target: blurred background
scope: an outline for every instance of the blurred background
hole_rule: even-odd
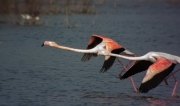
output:
[[[69,24],[68,21],[68,19],[69,15],[74,14],[97,14],[98,10],[97,8],[98,6],[102,6],[108,1],[104,0],[1,0],[0,3],[1,10],[0,11],[1,18],[0,22],[9,22],[16,25],[23,25],[27,24],[31,25],[38,24],[35,22],[40,21],[40,17],[44,16],[45,15],[52,15],[50,16],[61,14],[66,15],[66,23]],[[45,22],[45,20],[42,20],[42,23]]]
[[[49,20],[43,19],[43,17],[47,16],[47,15],[52,17],[55,15],[63,14],[65,16],[64,20],[60,20],[65,22],[66,27],[68,27],[70,23],[69,22],[69,16],[70,18],[72,14],[92,14],[96,15],[101,14],[109,14],[107,13],[112,12],[115,14],[120,14],[120,13],[118,9],[123,7],[124,8],[131,8],[135,7],[139,8],[143,6],[157,5],[162,6],[162,5],[166,7],[167,8],[169,8],[173,6],[177,6],[180,4],[180,0],[135,0],[137,1],[131,0],[125,0],[127,1],[119,0],[0,0],[0,23],[10,23],[14,25],[34,25],[47,24]],[[55,24],[57,21],[59,20],[55,20]],[[94,24],[94,21],[91,23]]]

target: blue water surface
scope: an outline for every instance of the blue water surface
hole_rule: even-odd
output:
[[[73,14],[69,16],[70,27],[66,28],[65,15],[45,15],[41,17],[42,24],[38,26],[18,26],[8,23],[4,24],[0,24],[0,106],[160,106],[180,106],[180,101],[179,97],[171,97],[171,93],[173,89],[174,83],[173,77],[168,80],[169,84],[167,87],[163,82],[156,88],[145,94],[135,93],[129,79],[121,81],[116,77],[122,69],[117,60],[109,71],[105,73],[99,73],[99,71],[103,65],[104,57],[102,56],[95,57],[86,62],[80,62],[83,54],[74,52],[57,49],[49,47],[41,47],[41,44],[46,40],[54,41],[62,45],[77,48],[86,49],[90,36],[94,33],[103,35],[113,39],[127,49],[133,52],[138,56],[142,55],[150,51],[160,51],[180,56],[180,52],[179,48],[180,42],[180,6],[174,6],[170,7],[165,4],[147,5],[148,4],[140,5],[120,5],[114,9],[111,5],[107,5],[106,9],[109,9],[93,15],[88,14],[84,15]],[[133,76],[136,85],[138,88],[145,73],[145,72],[143,72]],[[180,85],[177,88],[177,95],[180,95]],[[180,72],[175,75],[180,82]],[[129,62],[126,60],[120,59],[125,64]],[[176,69],[180,68],[177,64]]]

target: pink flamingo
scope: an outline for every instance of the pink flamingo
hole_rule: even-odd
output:
[[[147,72],[144,78],[143,79],[141,84],[139,88],[139,92],[145,93],[152,89],[156,87],[164,80],[166,83],[167,85],[167,81],[166,80],[172,75],[176,82],[174,86],[174,88],[172,94],[172,96],[175,96],[176,86],[177,88],[178,83],[175,77],[174,78],[174,74],[180,70],[180,69],[172,73],[171,73],[173,70],[176,64],[180,64],[180,57],[178,56],[172,55],[167,53],[159,52],[148,52],[148,53],[142,56],[138,57],[130,57],[116,54],[110,53],[102,53],[104,54],[99,53],[99,55],[112,56],[114,56],[130,60],[135,60],[135,62],[132,66],[120,79],[124,79],[128,78],[128,77],[140,72],[147,70]]]
[[[55,42],[51,41],[43,41],[45,42],[41,45],[44,46],[49,46],[61,49],[68,50],[81,53],[85,53],[84,54],[81,60],[84,61],[82,62],[89,60],[92,56],[96,56],[95,57],[99,54],[105,53],[109,53],[120,54],[130,56],[134,56],[134,53],[131,52],[123,47],[113,40],[104,36],[99,35],[97,34],[93,34],[91,37],[86,50],[81,49],[77,49],[64,46],[59,45]],[[105,60],[103,65],[100,71],[101,72],[106,72],[113,64],[116,58],[117,57],[111,56],[105,56]],[[137,90],[133,80],[132,77],[130,77],[135,91],[137,92]],[[122,66],[123,64],[119,61]]]

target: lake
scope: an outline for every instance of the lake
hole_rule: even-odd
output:
[[[154,5],[141,5],[127,6],[123,5],[116,8],[106,6],[106,11],[93,15],[85,14],[87,15],[73,14],[69,16],[70,27],[66,29],[65,16],[63,15],[43,15],[41,18],[42,24],[35,26],[18,26],[7,23],[1,23],[0,26],[0,106],[160,106],[158,105],[167,106],[180,106],[180,86],[177,87],[177,92],[178,97],[171,97],[171,93],[174,85],[174,81],[172,77],[168,80],[169,84],[167,87],[163,82],[157,87],[147,93],[135,93],[129,79],[121,81],[116,77],[123,68],[119,64],[116,60],[115,64],[105,73],[99,73],[105,57],[101,56],[95,57],[86,62],[80,62],[83,54],[74,52],[57,49],[49,47],[41,47],[42,43],[46,40],[54,41],[61,45],[77,48],[86,49],[90,36],[94,33],[103,35],[113,39],[129,50],[133,52],[138,56],[142,55],[150,51],[160,51],[180,56],[180,52],[179,48],[180,42],[180,6],[168,6],[164,4]],[[143,72],[133,76],[136,86],[139,87],[145,72]],[[175,75],[180,82],[180,72]],[[124,64],[128,63],[128,60],[120,59]],[[180,68],[179,64],[175,68],[176,69]]]

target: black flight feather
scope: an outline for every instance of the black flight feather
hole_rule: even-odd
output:
[[[135,61],[135,63],[129,68],[131,69],[127,69],[129,70],[119,79],[125,79],[133,75],[143,71],[147,70],[149,66],[153,64],[152,62],[144,60],[139,60],[141,61]]]
[[[94,38],[93,42],[87,46],[87,49],[91,49],[95,47],[102,42],[103,39],[95,36],[93,36]],[[84,54],[81,60],[82,61],[84,62],[88,60],[93,56],[95,57],[98,55],[95,53],[84,53]]]
[[[104,72],[103,73],[107,71],[113,64],[116,58],[117,57],[111,56],[110,57],[110,58],[104,61],[104,63],[100,71],[100,72]],[[111,51],[111,53],[118,54],[119,54],[125,50],[124,48],[117,48],[119,49],[115,49]]]
[[[163,71],[155,75],[153,78],[146,82],[141,84],[139,88],[139,92],[143,93],[147,93],[148,91],[158,86],[164,79],[165,78],[172,72],[175,66],[175,64],[172,64],[170,67]]]

